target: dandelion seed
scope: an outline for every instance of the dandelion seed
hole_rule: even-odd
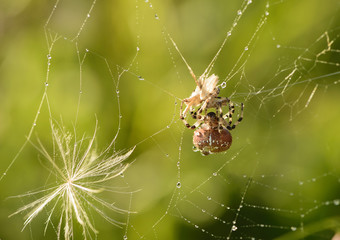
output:
[[[91,238],[98,232],[94,226],[92,215],[90,213],[96,212],[110,223],[118,227],[122,227],[125,223],[114,219],[107,215],[107,211],[112,211],[121,214],[129,213],[129,210],[122,209],[100,198],[97,193],[113,190],[106,183],[110,180],[122,175],[127,168],[129,164],[122,163],[132,154],[134,148],[124,153],[109,154],[110,147],[98,155],[94,145],[97,128],[97,124],[92,138],[88,139],[84,137],[79,140],[75,139],[72,141],[74,136],[58,125],[56,127],[51,120],[51,125],[53,144],[55,151],[51,155],[39,140],[37,145],[32,143],[35,148],[43,155],[49,165],[51,165],[51,173],[55,175],[57,179],[57,184],[51,188],[18,196],[20,198],[27,196],[36,196],[41,193],[43,196],[17,210],[10,216],[29,211],[25,218],[23,230],[44,210],[48,213],[48,217],[45,223],[45,233],[49,225],[54,226],[51,219],[57,217],[59,222],[57,226],[57,238],[74,239],[73,226],[76,222],[81,226],[84,239]]]

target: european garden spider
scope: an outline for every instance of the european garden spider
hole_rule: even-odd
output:
[[[219,92],[219,88],[217,86],[218,80],[218,76],[213,74],[207,78],[205,73],[197,80],[194,74],[191,69],[189,69],[191,74],[196,82],[197,86],[189,98],[185,98],[181,103],[180,112],[180,118],[183,122],[187,128],[195,129],[201,125],[207,118],[202,116],[201,114],[204,110],[206,114],[208,108],[215,108],[218,115],[218,129],[220,132],[223,128],[223,126],[229,130],[233,129],[242,121],[243,117],[243,109],[244,105],[241,102],[241,109],[239,117],[237,121],[232,125],[232,117],[235,110],[234,104],[226,97],[218,97]],[[185,120],[186,114],[189,110],[192,117],[197,120],[192,126]],[[222,106],[229,106],[229,111],[227,114],[223,115]],[[183,111],[183,103],[186,103],[186,107]],[[195,107],[197,107],[200,106],[196,111],[195,112]]]

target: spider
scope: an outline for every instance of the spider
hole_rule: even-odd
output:
[[[189,98],[184,99],[181,103],[180,112],[180,118],[183,122],[187,128],[196,129],[203,122],[207,119],[200,114],[204,111],[207,112],[207,108],[215,108],[217,113],[219,114],[217,128],[221,132],[224,126],[230,130],[234,129],[238,123],[242,121],[243,117],[243,103],[241,103],[241,113],[239,118],[236,123],[232,125],[232,116],[235,110],[234,105],[227,97],[218,97],[219,91],[220,91],[217,86],[218,80],[218,76],[213,74],[207,78],[204,73],[197,81],[194,74],[190,68],[191,74],[195,80],[197,86]],[[189,110],[192,117],[198,120],[192,126],[185,120],[186,114]],[[229,111],[224,117],[223,115],[222,106],[229,106]],[[183,111],[183,106],[184,102],[186,104],[186,108]],[[194,111],[195,107],[200,106],[198,110]],[[224,120],[228,118],[228,123]]]
[[[212,153],[222,152],[227,150],[230,148],[232,141],[232,137],[229,131],[224,127],[221,130],[219,125],[221,121],[214,112],[210,112],[204,116],[204,123],[194,132],[193,141],[194,147],[194,151],[201,151],[202,155],[208,155]],[[223,125],[225,126],[229,126],[225,119],[222,119]]]

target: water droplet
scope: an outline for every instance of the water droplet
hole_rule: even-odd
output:
[[[36,123],[33,123],[33,126],[36,126]]]
[[[207,196],[207,200],[209,200],[210,202],[211,198],[212,197]]]
[[[89,49],[85,49],[86,52],[89,52]]]
[[[127,240],[128,238],[125,234],[123,237],[124,240]]]
[[[195,228],[199,228],[199,226],[197,225],[195,225]]]
[[[215,172],[214,171],[213,176],[217,176],[217,172]]]
[[[48,86],[48,84],[49,83],[45,82],[45,86]]]
[[[178,168],[180,166],[180,162],[178,160],[177,165]]]
[[[242,15],[242,11],[240,10],[238,10],[237,13],[238,15]]]
[[[137,47],[137,51],[140,51],[140,49],[141,48]]]
[[[167,124],[167,128],[170,128],[169,124],[168,126]]]
[[[277,44],[276,47],[279,48],[282,46],[279,44]]]
[[[222,82],[221,87],[224,88],[226,87],[226,82]]]
[[[116,90],[116,93],[119,94],[119,90]]]
[[[248,46],[246,46],[245,49],[246,52],[248,50]]]
[[[141,76],[138,76],[139,80],[143,81],[145,79]]]
[[[176,186],[177,188],[181,188],[181,182],[177,182]]]
[[[2,174],[5,176],[6,174],[6,172]]]
[[[339,204],[340,206],[340,200],[338,199],[337,199],[333,201],[334,205],[338,206]]]
[[[119,116],[120,120],[123,116],[121,115]]]
[[[157,14],[155,14],[155,19],[158,20],[159,18]]]
[[[231,230],[234,231],[238,230],[236,229],[238,228],[234,225],[233,225]]]
[[[48,54],[47,57],[47,59],[51,59],[52,58],[50,54]]]
[[[205,213],[207,211],[204,209],[202,209],[202,212]]]
[[[246,3],[251,4],[252,2],[252,0],[248,0],[248,2]]]
[[[150,2],[149,6],[151,9],[153,7],[151,3]]]
[[[150,1],[146,0],[145,0],[146,3]]]
[[[79,93],[82,94],[82,90],[80,90]]]
[[[298,229],[296,227],[292,226],[291,229],[292,231],[296,231]]]
[[[90,16],[90,14],[87,14],[88,19]]]
[[[268,16],[269,14],[268,10],[267,12],[266,10],[265,15]]]
[[[303,185],[304,184],[302,180],[301,182],[300,180],[299,185]]]
[[[229,32],[231,31],[227,32],[227,36],[231,36],[231,32]]]
[[[121,173],[120,175],[123,179],[124,177],[124,173]]]

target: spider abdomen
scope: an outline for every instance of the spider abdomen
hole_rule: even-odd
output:
[[[221,129],[220,131],[217,129],[212,128],[208,129],[200,128],[194,132],[193,141],[194,146],[196,150],[201,152],[204,155],[208,155],[212,153],[216,153],[225,151],[229,149],[232,143],[232,137],[229,131],[225,128]]]

